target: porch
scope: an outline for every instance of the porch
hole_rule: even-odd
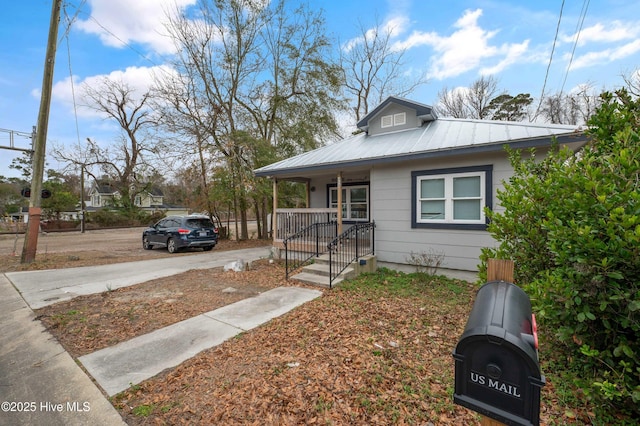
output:
[[[334,223],[337,227],[338,221],[337,208],[280,208],[276,210],[275,220],[273,224],[273,246],[279,249],[284,249],[284,240],[289,237],[298,233],[316,223]],[[327,244],[337,235],[333,235],[330,240],[326,235],[321,242]],[[315,247],[315,242],[311,245]]]
[[[281,250],[280,258],[284,257],[287,278],[297,279],[311,284],[325,286],[330,288],[344,279],[349,278],[360,273],[375,270],[375,224],[368,222],[343,224],[338,220],[336,208],[317,208],[315,209],[277,209],[274,227],[274,246]],[[303,270],[295,275],[292,274],[299,269]]]

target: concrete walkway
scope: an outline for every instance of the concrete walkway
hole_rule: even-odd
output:
[[[0,405],[0,425],[49,425],[53,426],[80,425],[124,425],[120,415],[91,380],[57,341],[46,330],[6,277],[0,274]]]
[[[290,287],[279,287],[258,295],[155,331],[84,356],[78,359],[110,397],[159,373],[165,369],[174,367],[205,349],[211,348],[240,333],[256,327],[304,303],[320,296],[322,291],[304,288]]]
[[[0,404],[0,425],[115,425],[124,424],[119,414],[96,385],[34,316],[33,309],[72,298],[78,295],[96,293],[179,273],[187,270],[218,267],[238,259],[249,261],[268,256],[268,249],[263,248],[214,253],[92,267],[0,274]],[[280,287],[119,344],[84,356],[79,359],[103,390],[111,396],[164,370],[175,366],[205,349],[215,346],[245,330],[249,330],[321,295],[322,291],[295,287]]]
[[[106,265],[50,270],[15,272],[5,273],[6,276],[20,292],[22,296],[32,309],[36,309],[76,297],[80,295],[99,293],[144,282],[155,279],[173,275],[195,269],[208,269],[222,266],[239,258],[246,262],[269,257],[269,247],[259,247],[248,249],[205,253],[186,256],[180,256]]]

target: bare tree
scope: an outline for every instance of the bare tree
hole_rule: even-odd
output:
[[[583,84],[576,91],[566,94],[559,93],[554,95],[546,96],[542,101],[539,111],[539,115],[544,119],[551,123],[558,124],[578,125],[585,124],[594,113],[601,103],[599,95],[594,92],[592,84]]]
[[[570,123],[575,120],[567,119],[566,115],[567,111],[564,104],[563,97],[559,94],[551,95],[545,97],[542,101],[539,112],[547,121],[553,124]]]
[[[495,98],[498,94],[497,81],[493,76],[483,76],[471,84],[468,95],[467,102],[475,118],[482,119],[488,118],[491,111],[489,107],[491,100]]]
[[[409,76],[405,64],[406,49],[399,48],[392,43],[394,28],[382,26],[378,21],[373,28],[368,29],[361,25],[359,29],[359,36],[341,49],[341,63],[345,78],[345,85],[347,93],[353,103],[353,109],[357,122],[369,112],[370,105],[377,105],[390,95],[402,97],[411,93],[419,86],[427,83],[426,75],[422,74],[414,78]]]
[[[121,201],[126,209],[134,206],[135,196],[141,191],[148,188],[149,182],[145,179],[153,168],[146,155],[156,152],[156,143],[150,135],[150,131],[157,123],[148,107],[150,90],[137,97],[134,89],[128,84],[122,81],[116,81],[105,77],[99,84],[92,86],[85,85],[83,89],[87,106],[103,114],[106,118],[117,122],[121,131],[117,141],[106,144],[100,144],[95,139],[87,138],[85,147],[79,150],[58,148],[53,149],[57,158],[76,165],[81,165],[88,174],[97,180],[98,176],[90,171],[96,169],[99,175],[106,175],[116,186],[121,195]]]
[[[489,107],[490,103],[499,93],[497,80],[492,76],[483,76],[472,83],[470,87],[451,90],[444,88],[438,93],[438,104],[435,109],[440,115],[458,118],[485,119],[490,117],[493,109]]]
[[[324,20],[320,14],[303,5],[292,13],[283,0],[272,2],[220,1],[199,0],[199,20],[191,20],[177,13],[170,17],[168,29],[179,51],[173,66],[180,74],[161,84],[163,97],[166,101],[163,121],[186,137],[191,148],[196,147],[201,165],[215,158],[215,166],[227,168],[231,184],[226,187],[233,195],[233,203],[241,220],[240,239],[248,238],[247,217],[251,197],[262,197],[255,205],[263,206],[266,194],[247,191],[252,187],[253,169],[262,160],[255,155],[288,155],[316,147],[338,130],[334,112],[341,105],[337,96],[341,81],[338,67],[329,61],[331,44],[325,35]],[[203,184],[211,171],[201,167]],[[253,149],[255,144],[272,149]]]
[[[175,142],[171,147],[171,151],[174,156],[174,163],[184,164],[184,168],[179,173],[183,175],[191,175],[191,190],[198,195],[197,200],[192,200],[190,204],[201,210],[206,210],[212,219],[220,224],[220,219],[215,213],[215,205],[209,196],[211,182],[209,177],[213,172],[213,167],[220,161],[216,157],[217,152],[210,137],[210,133],[216,124],[219,111],[216,105],[205,102],[207,98],[201,95],[194,84],[197,79],[191,73],[198,71],[192,67],[185,67],[182,73],[167,73],[157,76],[156,90],[152,102],[154,109],[162,117],[160,121],[161,125],[176,137]]]
[[[640,96],[640,68],[638,68],[622,76],[623,79],[628,89],[630,94],[636,97]]]
[[[466,101],[467,95],[467,88],[462,88],[450,90],[445,87],[438,92],[438,104],[435,108],[439,115],[455,118],[469,118],[471,114]]]

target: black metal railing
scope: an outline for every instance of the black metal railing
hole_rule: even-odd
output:
[[[314,223],[308,226],[283,240],[285,255],[285,260],[286,278],[289,278],[290,273],[309,262],[311,258],[319,256],[327,251],[328,244],[337,237],[337,222],[332,222],[322,223]]]
[[[333,281],[353,262],[363,256],[371,254],[375,254],[375,221],[370,223],[356,224],[352,226],[328,244],[329,260],[329,287],[332,288]]]

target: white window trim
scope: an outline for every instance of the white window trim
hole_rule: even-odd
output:
[[[384,116],[382,116],[380,124],[381,128],[386,128],[398,126],[405,125],[407,121],[406,118],[406,112],[402,112]]]
[[[393,124],[394,126],[398,126],[406,124],[406,112],[404,112],[400,113],[394,114],[393,119]]]
[[[449,174],[427,175],[417,177],[416,188],[416,223],[441,224],[486,224],[484,208],[486,204],[486,197],[485,184],[486,174],[483,170],[478,172],[456,173]],[[475,200],[480,200],[480,218],[477,220],[455,220],[453,217],[453,200],[468,200],[470,199]],[[480,197],[469,197],[453,198],[453,179],[464,177],[480,177]],[[422,219],[421,214],[421,202],[429,200],[445,200],[445,219]],[[445,189],[444,198],[421,198],[421,182],[427,180],[436,180],[439,179],[444,179],[445,185]]]
[[[343,220],[347,221],[362,222],[369,222],[370,212],[370,185],[343,185],[342,188],[346,193],[346,198],[341,201],[346,204],[346,212],[345,210],[346,217],[343,217]],[[363,187],[366,191],[366,198],[365,203],[367,208],[366,211],[366,218],[351,218],[351,210],[350,189],[358,189]],[[337,196],[337,186],[330,186],[329,189],[329,207],[333,207],[338,208],[337,204],[337,200],[332,200],[332,195],[335,189],[336,198]]]

